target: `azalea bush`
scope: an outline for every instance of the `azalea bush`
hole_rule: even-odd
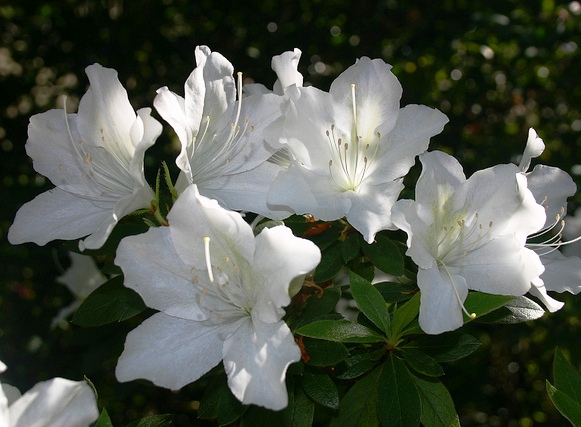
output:
[[[149,23],[128,4],[109,3],[109,18],[120,23],[99,32],[89,30],[95,11],[91,1],[77,7],[71,21],[66,8],[46,2],[31,21],[45,32],[49,22],[61,31],[40,40],[25,36],[8,52],[37,74],[28,100],[26,93],[0,114],[5,190],[16,207],[6,210],[3,228],[14,245],[4,250],[7,279],[2,300],[2,389],[0,415],[11,425],[29,425],[36,419],[61,424],[125,425],[131,420],[144,425],[266,425],[393,425],[517,424],[562,422],[552,405],[574,424],[579,418],[576,367],[570,367],[560,351],[555,352],[553,376],[547,367],[557,344],[575,363],[581,356],[571,344],[578,333],[576,310],[581,271],[575,240],[579,235],[575,174],[578,113],[573,104],[577,94],[570,78],[577,2],[557,7],[544,3],[542,11],[475,8],[468,20],[451,25],[446,1],[436,13],[388,2],[356,30],[357,12],[342,22],[341,15],[327,20],[319,3],[303,6],[302,31],[268,21],[269,39],[255,29],[242,33],[232,12],[230,36],[191,17],[180,22],[180,5],[147,7],[160,23]],[[66,51],[67,35],[58,22],[84,27],[74,35],[74,47],[90,36],[100,47],[79,61],[77,53],[55,56],[54,45]],[[0,62],[4,100],[26,87],[10,84],[17,63]],[[32,46],[58,63],[58,80],[37,61],[21,59]],[[124,42],[157,25],[163,34],[132,48]],[[18,7],[0,7],[0,15],[19,23]],[[3,40],[18,39],[18,26],[2,25]],[[12,160],[24,146],[27,123],[29,162]],[[1,121],[7,114],[23,123],[18,134]],[[297,41],[304,53],[286,43],[272,44],[283,33]],[[226,55],[201,45],[194,50],[189,25],[196,27],[196,40]],[[320,26],[330,35],[328,41],[312,36]],[[366,29],[383,27],[381,40]],[[89,66],[84,77],[78,64],[98,62]],[[217,4],[195,6],[209,13]],[[119,37],[123,28],[132,29],[131,37]],[[112,51],[131,52],[132,61]],[[272,4],[259,5],[266,15]],[[18,271],[20,258],[30,260]]]
[[[90,87],[80,101],[77,114],[58,108],[31,117],[26,148],[37,170],[56,186],[21,206],[7,235],[12,244],[31,242],[41,245],[58,238],[72,253],[72,268],[60,278],[79,299],[59,314],[52,325],[64,324],[72,312],[72,324],[88,328],[109,325],[123,332],[113,338],[125,342],[114,371],[118,382],[146,380],[153,386],[177,391],[199,381],[203,392],[195,406],[198,418],[226,424],[257,425],[460,425],[453,401],[441,379],[446,363],[461,360],[479,348],[479,340],[462,329],[465,322],[516,323],[537,319],[564,306],[547,291],[577,293],[581,290],[581,258],[564,256],[559,249],[577,240],[563,240],[568,198],[577,192],[569,174],[556,167],[530,164],[546,147],[532,127],[518,164],[508,162],[477,171],[467,179],[459,162],[446,152],[429,150],[430,138],[442,131],[449,119],[436,108],[414,104],[400,106],[402,87],[389,65],[380,59],[360,58],[336,78],[328,91],[304,85],[298,67],[302,51],[295,49],[272,57],[272,67],[277,79],[272,89],[257,83],[243,85],[243,77],[224,56],[201,45],[195,51],[196,65],[184,84],[183,96],[161,86],[152,105],[173,130],[182,147],[176,160],[177,176],[168,164],[161,163],[154,183],[146,181],[143,160],[163,129],[148,107],[135,111],[114,70],[95,64],[86,69]],[[97,426],[112,425],[105,406],[96,420],[95,401],[84,400],[63,410],[52,402],[41,405],[46,413],[70,414],[72,426],[88,422],[74,418],[79,413],[88,414]],[[422,167],[418,180],[405,188],[404,180],[418,157]],[[169,421],[167,416],[151,416],[141,422],[162,425]],[[137,326],[128,333],[121,323],[137,319]],[[4,402],[11,423],[16,404]],[[99,260],[100,269],[87,256]]]

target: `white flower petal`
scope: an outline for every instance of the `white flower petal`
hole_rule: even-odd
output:
[[[529,291],[530,294],[538,298],[543,304],[550,312],[555,312],[561,309],[564,305],[564,303],[555,299],[548,295],[547,290],[542,279],[538,278],[532,281],[532,285]]]
[[[568,257],[564,256],[556,249],[544,255],[539,256],[545,268],[541,277],[547,290],[559,292],[569,292],[573,294],[578,294],[581,290],[581,259],[575,256]]]
[[[285,383],[286,370],[290,364],[300,360],[301,353],[287,325],[281,321],[274,323],[264,323],[257,319],[248,319],[239,324],[238,328],[234,334],[227,338],[224,344],[224,365],[228,378],[228,384],[233,394],[244,404],[255,404],[274,410],[280,410],[287,406],[288,398]]]
[[[114,262],[121,267],[125,276],[124,285],[139,293],[148,306],[164,312],[169,315],[192,320],[204,320],[208,318],[208,314],[201,302],[205,297],[201,289],[194,286],[196,274],[189,265],[184,263],[175,251],[168,228],[152,228],[143,234],[126,237],[120,242]]]
[[[288,227],[278,226],[273,228],[265,228],[256,238],[256,250],[252,266],[262,280],[254,289],[256,303],[253,309],[253,316],[257,316],[263,322],[277,322],[285,312],[279,309],[290,304],[289,286],[293,279],[313,271],[319,263],[321,258],[320,251],[316,245],[307,239],[297,239]]]
[[[357,131],[366,141],[377,132],[385,135],[393,129],[399,113],[399,105],[402,92],[401,85],[391,70],[392,66],[379,59],[372,60],[366,57],[362,57],[353,65],[340,74],[333,82],[329,91],[336,106],[337,123],[353,123],[353,108],[352,85],[356,85],[354,89],[357,107]],[[350,125],[347,130],[352,130]]]
[[[423,331],[429,334],[439,334],[448,331],[455,330],[463,325],[463,315],[460,301],[463,305],[468,293],[468,288],[465,279],[461,276],[452,274],[449,276],[435,266],[429,269],[419,269],[417,277],[418,285],[421,291],[419,319],[419,324]]]
[[[292,85],[299,87],[303,87],[303,76],[298,71],[298,65],[302,51],[296,48],[292,51],[287,51],[280,55],[274,56],[271,62],[271,66],[277,75],[278,79],[274,85],[273,92],[279,95],[283,95],[286,88]]]
[[[73,381],[61,378],[54,379],[38,383],[10,406],[10,427],[49,427],[53,426],[66,427],[82,427],[87,426],[96,421],[99,416],[95,395],[91,387],[84,381]]]
[[[94,233],[98,234],[100,224],[113,224],[117,221],[112,217],[113,206],[106,203],[100,203],[78,197],[57,187],[41,194],[31,201],[23,205],[17,213],[14,222],[9,230],[8,239],[13,244],[28,242],[33,242],[39,245],[44,245],[50,241],[58,239],[73,240]]]
[[[223,343],[219,336],[226,336],[230,334],[230,323],[224,326],[214,325],[168,316],[163,313],[156,313],[128,334],[123,352],[119,358],[116,370],[116,376],[119,381],[125,382],[137,379],[147,379],[160,386],[174,390],[177,390],[199,378],[219,363],[222,358]]]
[[[527,141],[526,146],[519,165],[519,169],[523,172],[525,172],[529,169],[532,158],[535,158],[541,155],[544,150],[545,146],[543,140],[538,136],[536,132],[533,128],[529,128]]]

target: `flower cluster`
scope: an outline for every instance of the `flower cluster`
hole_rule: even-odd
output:
[[[453,331],[483,313],[468,308],[469,290],[505,297],[499,307],[517,299],[529,294],[553,312],[563,306],[546,291],[578,293],[581,289],[581,259],[560,254],[567,200],[577,189],[569,175],[558,168],[540,165],[529,171],[531,160],[542,153],[544,144],[532,128],[520,165],[502,164],[478,171],[467,179],[458,160],[446,153],[427,150],[431,138],[441,132],[449,119],[436,109],[421,105],[400,106],[402,87],[388,64],[379,59],[361,58],[337,77],[327,92],[304,84],[298,66],[301,52],[297,49],[272,58],[272,67],[278,78],[272,90],[258,84],[243,85],[242,75],[221,55],[202,45],[195,50],[196,67],[185,82],[183,97],[162,86],[153,101],[156,112],[172,127],[182,147],[175,161],[180,173],[174,186],[166,166],[166,181],[171,197],[164,212],[158,181],[152,190],[144,177],[143,156],[163,130],[148,107],[134,112],[114,70],[95,64],[86,69],[90,84],[76,114],[56,109],[31,117],[27,149],[37,172],[49,178],[56,187],[21,207],[7,237],[13,243],[79,239],[78,250],[102,248],[116,225],[128,214],[153,215],[159,226],[147,217],[148,232],[122,238],[113,261],[122,270],[124,285],[138,293],[146,306],[158,311],[129,333],[115,371],[119,381],[143,379],[176,391],[222,364],[231,393],[241,402],[280,411],[290,403],[285,382],[288,366],[296,362],[308,363],[310,356],[302,341],[303,336],[342,342],[387,342],[384,351],[403,348],[404,337]],[[336,313],[301,321],[301,304],[315,297],[305,289],[316,289],[319,298],[341,282],[332,278],[345,269],[350,271],[351,293],[368,322],[347,324]],[[389,322],[391,315],[403,323],[401,311],[368,283],[380,269],[391,274],[393,287],[412,286],[404,306],[413,307],[413,294],[420,294],[416,312],[418,327],[413,328],[413,315],[398,328]],[[419,157],[422,169],[412,199],[400,199],[406,176]],[[88,272],[92,290],[107,280],[104,276]],[[405,268],[388,263],[405,255],[410,259]],[[407,241],[397,243],[398,230],[406,233]]]

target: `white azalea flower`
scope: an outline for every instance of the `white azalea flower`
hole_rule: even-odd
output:
[[[92,257],[70,252],[71,264],[67,271],[56,279],[57,282],[66,286],[75,297],[75,300],[68,306],[60,310],[56,317],[52,320],[51,327],[61,326],[65,327],[69,325],[65,320],[70,314],[74,313],[81,304],[90,294],[107,280],[106,276],[100,271]]]
[[[97,420],[99,413],[94,392],[86,381],[73,381],[57,377],[50,380],[37,383],[32,389],[21,395],[17,388],[4,383],[0,384],[0,427],[87,427]]]
[[[288,170],[281,172],[273,183],[269,192],[268,201],[272,206],[287,206],[298,214],[311,214],[320,220],[334,220],[344,217],[371,243],[377,231],[384,229],[393,229],[390,211],[403,187],[403,177],[414,163],[416,155],[426,150],[430,138],[441,131],[448,119],[440,112],[422,105],[410,105],[400,109],[401,86],[391,71],[391,66],[378,59],[361,58],[334,81],[328,93],[312,87],[289,86],[285,93],[290,99],[283,107],[283,116],[273,124],[265,136],[274,147],[287,146],[293,158]]]
[[[423,169],[416,186],[416,200],[400,200],[393,206],[392,217],[395,225],[407,233],[408,254],[419,267],[417,280],[421,293],[421,302],[419,320],[421,328],[429,334],[436,334],[458,328],[463,324],[462,310],[467,314],[463,304],[469,289],[500,295],[523,295],[530,289],[531,281],[543,273],[543,267],[536,253],[525,247],[526,237],[541,227],[545,221],[544,209],[536,203],[532,194],[526,187],[526,180],[514,165],[500,165],[476,172],[467,180],[459,163],[452,157],[439,151],[420,155]]]
[[[567,199],[576,193],[577,187],[570,175],[558,168],[544,165],[536,165],[532,171],[528,171],[532,159],[541,155],[545,147],[543,142],[534,129],[530,127],[526,147],[519,165],[521,173],[526,177],[528,187],[533,194],[537,202],[545,208],[547,219],[541,230],[534,233],[530,236],[528,247],[536,251],[545,267],[545,271],[538,279],[534,280],[531,289],[531,294],[539,298],[551,312],[558,311],[564,304],[548,295],[547,291],[578,293],[581,291],[581,259],[576,256],[566,257],[558,249],[575,242],[580,235],[570,236],[568,241],[561,240],[566,224],[565,217],[567,210]]]
[[[69,240],[89,236],[78,244],[80,248],[96,249],[103,245],[116,223],[124,216],[138,209],[149,207],[154,195],[144,178],[143,167],[144,151],[153,144],[161,132],[161,124],[151,117],[149,108],[142,109],[135,113],[128,100],[126,91],[119,82],[116,71],[94,64],[85,69],[90,82],[90,88],[81,100],[77,114],[68,114],[64,111],[56,109],[33,116],[30,121],[29,136],[26,146],[27,153],[33,160],[35,170],[50,179],[56,188],[43,193],[21,207],[7,236],[12,244],[32,242],[42,245],[56,239]]]
[[[221,205],[229,209],[250,211],[272,218],[281,218],[289,213],[281,214],[266,206],[266,195],[270,183],[282,167],[266,160],[276,152],[263,139],[263,128],[280,115],[281,97],[271,93],[256,93],[242,98],[242,77],[238,73],[238,102],[232,64],[226,58],[204,46],[198,46],[195,52],[197,66],[186,81],[184,98],[164,87],[160,88],[153,104],[160,114],[174,129],[182,145],[181,151],[175,163],[182,170],[176,186],[180,193],[191,183],[196,184],[201,194],[219,201]]]
[[[257,404],[277,411],[287,405],[287,394],[284,380],[287,367],[300,359],[300,352],[286,323],[281,320],[284,313],[283,307],[290,303],[289,288],[291,281],[312,271],[320,261],[320,251],[312,242],[295,237],[287,227],[279,226],[264,230],[255,238],[250,227],[239,214],[220,207],[217,202],[200,195],[196,186],[192,185],[182,193],[168,215],[169,227],[154,228],[144,234],[123,239],[119,245],[116,261],[125,274],[125,285],[139,292],[147,305],[159,311],[129,334],[116,370],[117,377],[121,382],[145,377],[160,386],[176,390],[196,380],[223,360],[230,388],[235,396],[245,404]]]

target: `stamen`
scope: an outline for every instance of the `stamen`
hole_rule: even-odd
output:
[[[451,283],[457,300],[462,309],[462,310],[469,318],[474,319],[477,317],[476,313],[468,313],[458,293],[453,279],[452,276],[447,268],[446,264],[441,261],[438,262],[443,266],[446,273]]]
[[[204,245],[205,253],[206,265],[210,282],[213,284],[214,280],[211,263],[210,252],[209,244],[210,242],[210,237],[204,237]]]

